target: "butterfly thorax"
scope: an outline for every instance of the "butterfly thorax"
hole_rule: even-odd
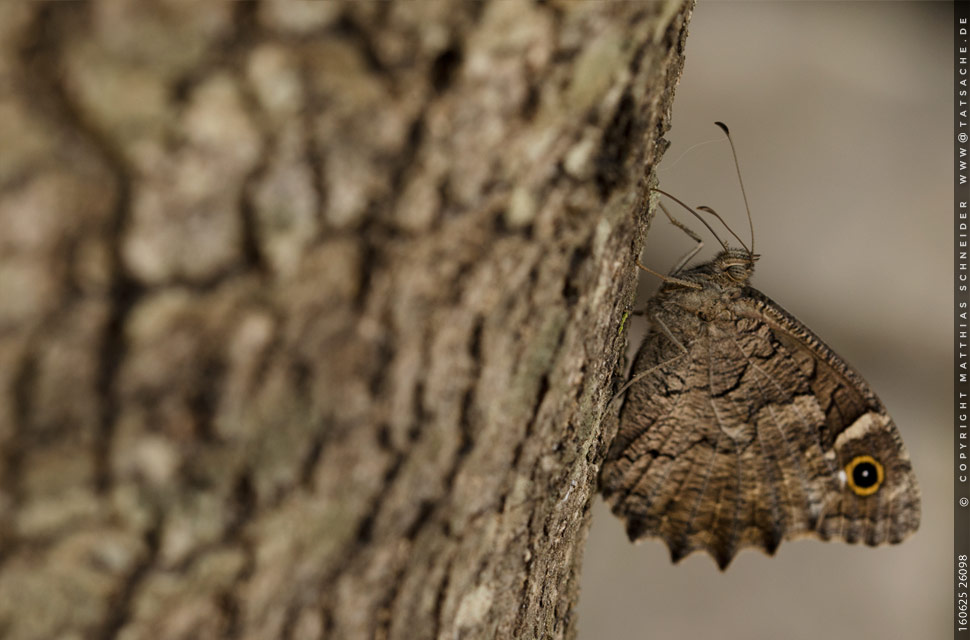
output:
[[[693,316],[699,321],[706,322],[718,319],[729,319],[733,318],[732,303],[741,297],[750,280],[757,258],[744,249],[728,249],[721,252],[712,260],[693,267],[676,275],[677,281],[666,282],[648,306],[648,315],[655,318]],[[683,283],[690,283],[698,286],[688,286]]]

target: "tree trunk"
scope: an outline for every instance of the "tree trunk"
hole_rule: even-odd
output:
[[[599,466],[616,425],[610,399],[619,382],[653,169],[664,149],[674,85],[679,77],[690,7],[679,3],[361,2],[231,4],[121,1],[86,4],[0,4],[0,635],[6,638],[554,638],[574,636],[580,565]]]

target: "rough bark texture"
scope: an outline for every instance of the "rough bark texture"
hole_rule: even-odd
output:
[[[121,2],[82,4],[0,4],[0,635],[6,638],[300,638],[565,637],[574,635],[579,568],[599,466],[615,427],[606,406],[617,383],[652,170],[664,148],[673,90],[680,73],[689,8],[676,3],[285,3]]]

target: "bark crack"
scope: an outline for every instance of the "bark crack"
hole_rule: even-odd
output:
[[[32,340],[28,341],[12,386],[14,405],[13,409],[15,430],[5,445],[3,485],[13,501],[12,507],[16,509],[23,497],[21,478],[25,444],[32,409],[31,396],[37,371],[37,367]]]
[[[96,387],[101,403],[100,430],[94,442],[95,488],[100,493],[105,493],[111,485],[110,447],[119,406],[115,380],[126,351],[124,325],[129,313],[143,292],[143,288],[127,275],[121,253],[122,237],[129,219],[131,183],[122,155],[113,142],[85,119],[68,94],[59,68],[61,23],[59,17],[81,10],[90,11],[89,5],[71,6],[48,4],[38,10],[30,35],[25,39],[27,46],[20,52],[23,68],[35,70],[25,80],[46,106],[50,117],[70,131],[79,135],[94,151],[110,172],[115,182],[115,206],[105,230],[108,245],[110,280],[108,291],[109,313],[101,338],[100,365]]]
[[[112,640],[118,636],[124,626],[129,620],[132,612],[131,608],[139,588],[156,563],[160,547],[161,535],[164,523],[163,519],[159,518],[146,531],[143,539],[146,550],[143,558],[128,575],[114,599],[107,618],[103,624],[101,629],[95,636],[101,640]]]

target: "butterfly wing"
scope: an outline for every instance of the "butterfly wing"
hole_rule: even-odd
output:
[[[761,293],[748,287],[727,318],[681,327],[674,337],[688,349],[685,354],[661,328],[649,332],[634,363],[634,373],[655,369],[630,389],[621,416],[620,427],[603,468],[603,492],[615,513],[626,521],[629,538],[660,537],[666,542],[675,561],[700,548],[708,551],[723,569],[741,548],[752,546],[773,554],[781,540],[806,536],[876,544],[900,541],[919,526],[920,498],[912,468],[894,423],[863,379],[806,327]]]

